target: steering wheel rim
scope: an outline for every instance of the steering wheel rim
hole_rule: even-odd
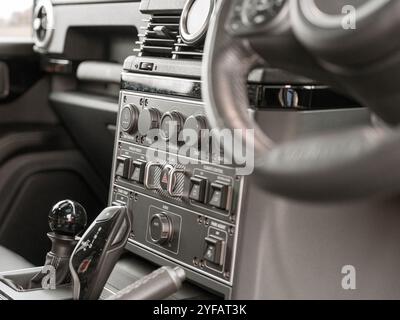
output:
[[[213,127],[221,131],[227,128],[231,130],[237,129],[254,131],[254,141],[245,135],[239,138],[234,135],[235,143],[249,146],[254,149],[256,177],[261,185],[268,191],[288,198],[310,201],[340,201],[367,197],[384,196],[400,191],[400,175],[397,171],[384,170],[388,168],[396,168],[400,155],[396,147],[400,142],[400,132],[369,126],[353,128],[345,132],[324,134],[317,137],[299,139],[295,141],[278,145],[268,137],[248,114],[249,104],[246,88],[248,73],[255,67],[269,65],[253,46],[255,35],[246,38],[233,36],[226,30],[230,12],[231,1],[220,0],[211,21],[205,47],[205,61],[203,67],[203,92],[207,114]],[[322,75],[332,83],[337,79],[330,77],[313,56],[294,39],[289,17],[281,25],[273,27],[268,31],[274,42],[284,33],[294,49],[293,55],[297,53],[317,70],[316,75]],[[235,159],[235,153],[229,148],[224,149]]]

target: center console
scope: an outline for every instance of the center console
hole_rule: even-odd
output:
[[[238,176],[234,167],[221,165],[218,156],[200,148],[195,157],[183,155],[179,145],[175,147],[161,142],[152,144],[146,130],[161,128],[161,132],[173,118],[180,122],[182,127],[208,128],[204,115],[204,108],[200,100],[179,98],[128,90],[123,90],[121,94],[119,121],[110,199],[112,205],[126,205],[133,214],[133,226],[128,248],[135,253],[149,257],[156,262],[161,259],[167,259],[190,270],[195,274],[207,277],[226,293],[232,284],[234,273],[234,263],[238,230],[241,210],[241,200],[244,189],[244,177]],[[130,75],[132,81],[140,81],[141,75]]]
[[[109,205],[126,205],[132,214],[132,229],[127,248],[132,252],[160,265],[177,265],[185,268],[188,280],[208,288],[223,297],[229,297],[234,278],[235,257],[245,180],[244,176],[239,176],[235,167],[223,165],[220,149],[211,148],[209,143],[198,143],[189,153],[181,135],[186,130],[190,130],[200,137],[203,130],[209,129],[201,96],[200,74],[203,37],[187,41],[181,37],[182,23],[181,14],[186,15],[191,6],[185,8],[186,1],[174,1],[175,7],[169,3],[168,8],[164,8],[163,1],[142,1],[141,11],[149,17],[144,20],[143,33],[137,47],[138,54],[127,59],[124,66],[113,167]],[[173,123],[176,140],[171,139],[170,127]],[[210,0],[210,11],[214,2]]]
[[[188,279],[203,284],[208,281],[214,290],[223,296],[229,296],[234,274],[234,263],[241,208],[241,199],[245,182],[243,177],[238,176],[234,167],[222,165],[220,155],[212,152],[209,144],[198,144],[198,148],[191,148],[192,152],[185,152],[186,145],[178,138],[184,130],[192,130],[200,135],[201,131],[209,128],[206,118],[200,91],[201,85],[197,72],[200,68],[201,63],[200,59],[186,60],[182,67],[178,58],[168,57],[155,57],[149,46],[156,41],[151,35],[154,29],[168,19],[177,22],[168,24],[169,32],[177,37],[180,14],[186,1],[182,1],[176,8],[169,8],[169,12],[161,12],[153,2],[142,2],[142,11],[151,15],[140,45],[138,56],[129,57],[125,62],[119,112],[110,200],[110,204],[127,206],[133,214],[133,228],[129,240],[128,249],[157,263],[164,264],[166,260],[173,264],[177,264],[188,270]],[[169,126],[172,123],[176,124],[177,141],[169,141]],[[156,129],[160,132],[159,137],[152,136]],[[187,73],[190,64],[193,72]],[[189,46],[180,39],[182,45]],[[201,50],[201,43],[196,50]],[[174,70],[172,74],[166,70]]]

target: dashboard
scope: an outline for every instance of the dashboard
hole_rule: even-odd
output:
[[[42,56],[44,69],[55,77],[55,88],[50,98],[61,117],[67,120],[76,139],[109,184],[109,205],[123,205],[128,207],[132,222],[132,228],[126,250],[156,265],[182,266],[190,282],[222,298],[231,298],[237,281],[239,259],[245,259],[246,253],[239,250],[247,201],[249,177],[240,173],[241,166],[233,163],[227,164],[221,146],[210,136],[201,135],[211,130],[203,99],[201,75],[204,61],[204,46],[210,20],[217,4],[216,0],[200,0],[85,1],[39,0],[34,12],[35,50]],[[251,106],[250,111],[277,140],[285,140],[317,130],[327,130],[330,126],[365,121],[370,116],[352,100],[313,80],[275,69],[259,69],[250,74],[248,81],[248,96]],[[235,0],[236,8],[232,13],[230,29],[245,34],[249,28],[261,28],[270,18],[280,14],[285,1]],[[189,148],[183,134],[188,131],[195,132],[197,137]],[[298,123],[296,130],[289,133],[281,130],[286,124]],[[80,15],[81,11],[90,11],[91,15]],[[338,109],[346,113],[346,117],[338,114]],[[90,135],[87,123],[93,123]]]

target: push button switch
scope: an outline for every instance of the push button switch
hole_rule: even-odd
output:
[[[204,253],[203,258],[207,261],[217,265],[222,265],[223,263],[223,256],[224,242],[223,240],[213,236],[210,236],[205,238],[205,240],[206,244]]]
[[[193,200],[197,202],[204,202],[205,200],[206,193],[207,189],[208,181],[207,179],[199,176],[193,176],[190,180],[190,188],[189,199]]]
[[[144,179],[146,166],[146,162],[141,160],[137,160],[132,162],[131,167],[130,179],[137,182],[138,183],[142,184],[144,183]]]
[[[173,168],[172,166],[167,164],[163,168],[160,177],[160,185],[163,190],[166,191],[168,190],[169,179],[170,177],[170,172]]]
[[[227,209],[227,204],[229,192],[229,186],[225,184],[215,182],[211,184],[211,193],[210,198],[208,204],[212,206],[220,209],[225,210]]]
[[[139,69],[142,70],[148,71],[152,71],[154,67],[154,64],[153,63],[143,62],[139,64],[141,65],[140,66]]]
[[[130,168],[130,164],[131,160],[128,158],[122,157],[118,157],[116,163],[116,176],[118,176],[125,179],[128,179],[129,175]]]

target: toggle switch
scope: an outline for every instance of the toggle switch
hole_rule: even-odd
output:
[[[143,184],[144,182],[145,172],[146,166],[146,162],[142,160],[136,160],[131,163],[131,168],[130,179],[140,184]]]
[[[130,165],[131,161],[129,158],[123,157],[118,157],[116,161],[116,171],[115,175],[122,178],[127,179],[129,178]]]
[[[215,182],[211,184],[211,193],[210,198],[208,204],[219,209],[226,210],[230,191],[230,189],[229,185],[217,182]]]
[[[197,176],[193,176],[190,180],[190,186],[189,199],[193,200],[197,202],[201,202],[201,203],[205,202],[206,193],[207,191],[208,181],[206,178],[199,176],[195,175]]]
[[[205,238],[205,240],[206,244],[204,253],[203,258],[207,261],[217,265],[223,265],[224,261],[224,247],[225,241],[212,235]]]

